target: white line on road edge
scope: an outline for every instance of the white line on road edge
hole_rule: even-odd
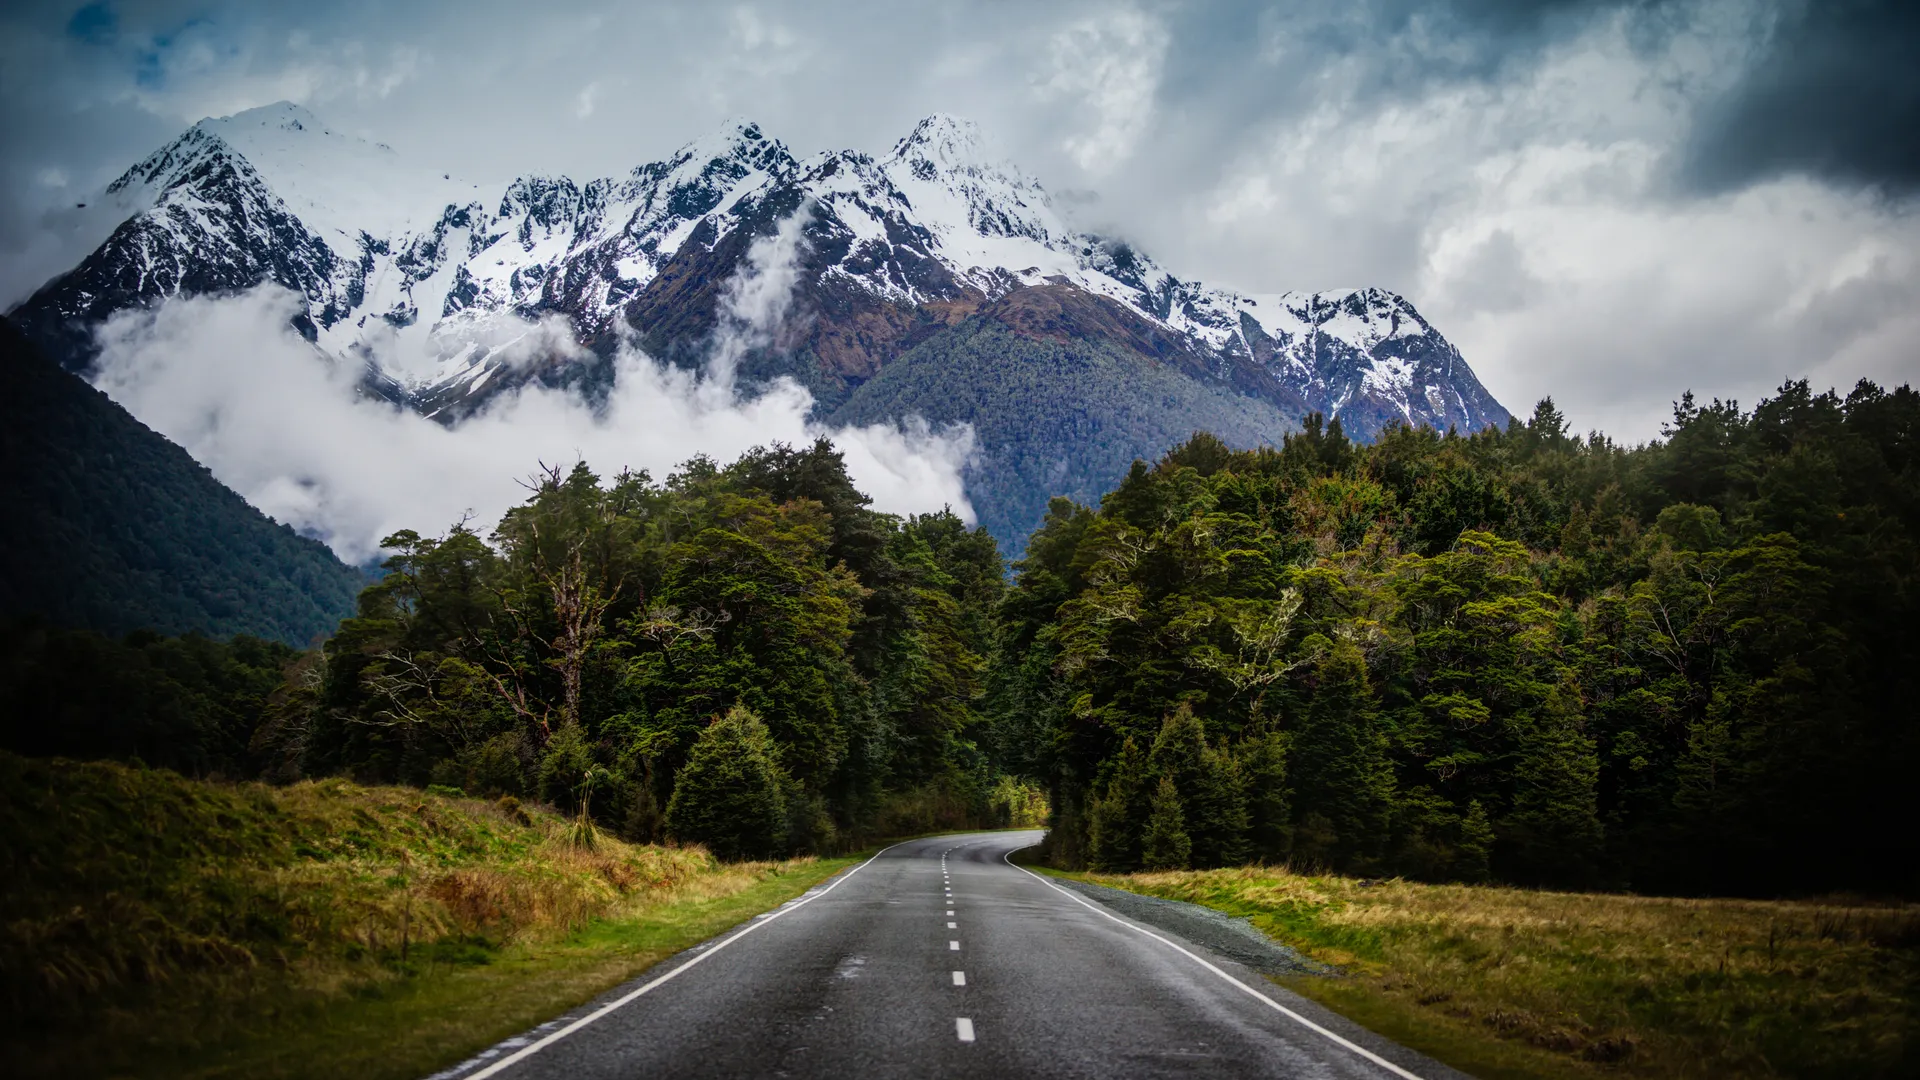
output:
[[[952,971],[952,977],[953,985],[957,987],[964,987],[966,984],[966,979],[964,971]]]
[[[459,1080],[485,1080],[635,1000],[683,973],[749,934],[769,924],[778,918],[827,894],[888,851],[909,841],[905,841],[882,849],[869,859],[836,878],[824,888],[753,921],[746,928],[705,950],[683,964],[635,989],[627,994],[483,1069],[464,1076]]]
[[[1229,974],[1210,962],[1172,941],[1101,909],[1085,899],[1024,868],[1010,862],[1011,851],[1003,853],[1003,862],[1102,916],[1163,944],[1186,956],[1234,986],[1302,1025],[1406,1080],[1424,1080],[1421,1077],[1311,1020]]]
[[[975,1041],[975,1035],[971,1018],[961,1017],[956,1019],[956,1031],[959,1042],[970,1043]]]

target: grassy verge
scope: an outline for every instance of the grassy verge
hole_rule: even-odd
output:
[[[1197,903],[1249,919],[1270,936],[1349,973],[1347,978],[1289,978],[1284,984],[1380,1033],[1488,1080],[1512,1077],[1906,1077],[1920,1074],[1920,905],[1888,906],[1841,900],[1809,902],[1673,899],[1352,880],[1262,868],[1076,877],[1151,895]]]
[[[578,1004],[672,954],[790,898],[856,861],[847,859],[721,865],[699,850],[629,845],[603,836],[588,850],[567,842],[567,822],[548,814],[400,788],[369,788],[333,780],[281,788],[197,783],[170,773],[101,763],[44,762],[0,756],[0,1030],[0,1074],[27,1076],[80,1076],[419,1077]]]

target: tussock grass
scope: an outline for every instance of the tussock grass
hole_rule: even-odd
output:
[[[16,1075],[180,1074],[342,1075],[341,1047],[297,1034],[345,1025],[377,1055],[353,1067],[354,1075],[419,1075],[612,986],[656,960],[806,888],[842,863],[719,863],[703,850],[630,845],[604,834],[582,847],[568,819],[537,809],[327,779],[283,788],[192,782],[168,771],[0,756],[0,1041],[0,1072]]]
[[[1902,1077],[1920,1073],[1920,905],[1884,905],[1843,898],[1800,902],[1658,898],[1305,876],[1267,867],[1087,877],[1099,883],[1204,905],[1248,918],[1268,935],[1349,972],[1349,979],[1292,979],[1286,984],[1380,1031],[1481,1076],[1784,1077]]]

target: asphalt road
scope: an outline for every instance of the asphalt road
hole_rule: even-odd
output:
[[[1240,966],[1159,928],[1142,925],[1007,862],[1006,854],[1039,841],[1039,832],[945,836],[899,844],[770,914],[667,961],[629,985],[441,1075],[464,1080],[586,1080],[643,1077],[1110,1077],[1163,1076],[1441,1079],[1460,1075],[1346,1023]]]

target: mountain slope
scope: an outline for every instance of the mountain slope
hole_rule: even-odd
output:
[[[170,634],[194,631],[217,637],[246,633],[303,646],[351,613],[363,576],[335,559],[325,546],[273,522],[217,481],[183,450],[145,427],[103,394],[46,360],[11,324],[0,322],[0,470],[11,479],[5,529],[0,531],[0,617],[39,615],[56,622],[115,634],[143,627]]]
[[[974,425],[982,450],[966,479],[982,523],[1012,555],[1044,516],[1049,497],[1063,495],[1090,506],[1115,485],[1136,458],[1150,460],[1199,430],[1211,431],[1233,445],[1251,446],[1274,440],[1294,422],[1272,404],[1185,377],[1174,369],[1107,342],[1069,337],[1050,339],[1020,334],[990,310],[922,342],[867,381],[831,415],[833,423],[860,426],[914,413],[936,423],[962,422]]]

